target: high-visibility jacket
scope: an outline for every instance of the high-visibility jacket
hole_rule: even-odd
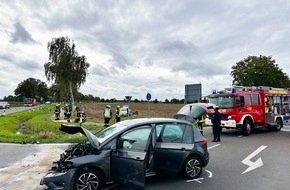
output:
[[[120,108],[116,110],[116,117],[121,117],[122,115],[122,110]]]
[[[112,113],[111,110],[112,109],[106,108],[105,107],[104,113],[104,117],[107,118],[111,118]]]
[[[205,116],[203,115],[202,114],[201,118],[197,119],[194,124],[196,125],[194,126],[199,126],[200,125],[205,126]]]

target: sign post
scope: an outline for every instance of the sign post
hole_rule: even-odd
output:
[[[148,117],[150,117],[150,109],[149,102],[151,99],[151,94],[149,93],[147,93],[146,97],[148,104]]]
[[[130,106],[130,101],[132,97],[133,96],[125,96],[126,99],[128,103],[127,115],[129,118],[130,114],[129,112]]]

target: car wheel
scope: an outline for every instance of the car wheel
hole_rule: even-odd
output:
[[[243,123],[242,129],[243,135],[247,136],[250,135],[250,134],[252,130],[252,123],[249,119],[245,119]]]
[[[102,176],[97,170],[87,169],[89,170],[82,170],[77,174],[76,179],[74,185],[74,189],[77,190],[97,190],[101,189],[102,185],[103,185]]]
[[[183,170],[184,177],[187,179],[193,179],[199,177],[201,175],[203,167],[202,164],[201,160],[198,157],[194,156],[190,156],[189,159],[188,157],[184,163]]]
[[[274,128],[275,131],[280,131],[283,126],[283,123],[281,118],[277,118],[276,121],[276,126]]]

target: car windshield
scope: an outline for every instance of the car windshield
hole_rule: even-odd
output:
[[[210,103],[214,104],[220,108],[233,108],[234,106],[234,96],[226,95],[220,96],[212,95],[214,96],[209,96],[208,99],[209,103]]]
[[[116,133],[122,130],[123,129],[123,125],[121,125],[118,123],[115,124],[102,130],[95,134],[95,135],[98,139],[99,143],[102,143],[103,142],[112,136]]]

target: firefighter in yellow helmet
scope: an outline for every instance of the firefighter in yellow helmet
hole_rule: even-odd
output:
[[[117,122],[121,121],[122,111],[120,106],[118,105],[116,109],[116,122]]]
[[[109,105],[107,105],[103,113],[104,119],[104,125],[105,127],[109,126],[110,119],[112,118],[112,113],[111,106]]]

